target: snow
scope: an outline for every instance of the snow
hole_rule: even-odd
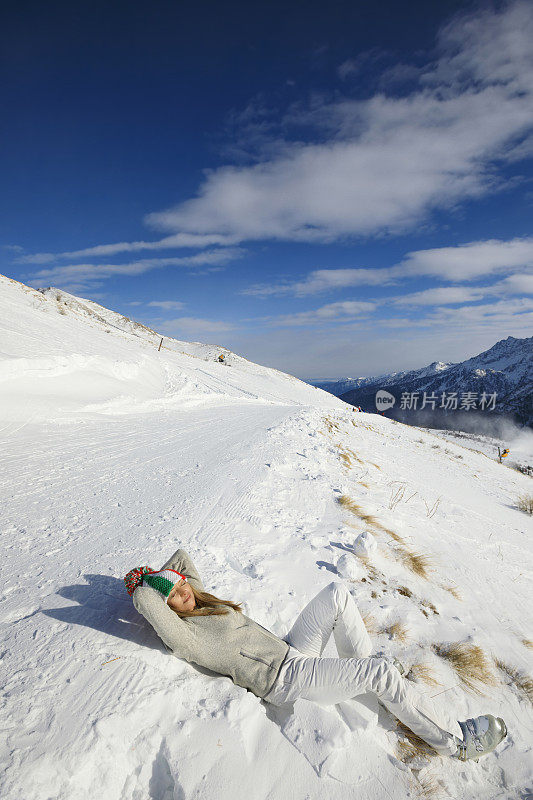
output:
[[[477,433],[467,433],[462,431],[433,429],[431,433],[447,441],[456,442],[467,448],[484,454],[494,461],[498,455],[498,448],[502,451],[508,448],[509,454],[502,463],[507,467],[515,468],[519,466],[533,468],[533,431],[528,428],[521,428],[505,421],[501,426],[501,436],[497,438],[493,436],[489,436],[481,432]]]
[[[369,557],[377,552],[377,541],[370,531],[365,531],[357,536],[353,544],[353,551],[357,556]]]
[[[353,553],[349,552],[350,553],[343,553],[339,558],[335,566],[337,574],[342,578],[353,580],[359,580],[366,576],[366,571],[361,561],[353,558]]]
[[[4,472],[0,508],[3,554],[0,597],[3,737],[1,749],[3,800],[147,800],[187,800],[191,798],[294,800],[327,797],[335,800],[421,797],[423,781],[434,776],[444,798],[515,800],[531,791],[532,707],[501,674],[483,698],[465,692],[448,664],[430,650],[433,642],[471,642],[525,672],[531,657],[522,639],[531,639],[531,519],[516,509],[516,496],[531,491],[531,479],[462,444],[374,415],[354,412],[338,399],[282,373],[253,364],[217,346],[166,340],[158,353],[159,336],[95,304],[53,291],[44,294],[0,277],[0,392]],[[410,766],[399,761],[394,720],[370,696],[329,707],[297,700],[292,710],[272,707],[226,678],[172,657],[132,604],[121,580],[128,570],[143,563],[159,567],[180,545],[190,553],[207,587],[218,596],[242,602],[244,612],[281,637],[307,602],[331,580],[343,580],[378,630],[400,620],[410,636],[403,644],[386,633],[372,633],[375,649],[398,657],[407,669],[422,661],[432,666],[441,686],[418,685],[435,702],[446,725],[485,712],[505,717],[510,732],[503,746],[477,764],[437,758]],[[336,502],[346,494],[416,551],[430,555],[433,567],[427,579],[408,571],[384,530],[372,528],[378,548],[368,556],[372,571],[352,553],[355,540],[370,527]],[[337,571],[340,558],[358,568],[358,578],[343,578]],[[221,350],[227,354],[229,367],[213,361]],[[402,485],[406,491],[395,505],[392,499]],[[332,640],[323,655],[336,656]],[[454,586],[462,600],[442,587]]]

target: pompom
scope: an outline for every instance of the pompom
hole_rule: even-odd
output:
[[[152,573],[155,571],[148,566],[141,566],[133,569],[124,577],[124,581],[128,594],[132,597],[135,590],[142,582],[143,574]]]

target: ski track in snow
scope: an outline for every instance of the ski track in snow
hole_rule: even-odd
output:
[[[516,495],[530,490],[531,479],[453,441],[370,414],[353,414],[345,404],[288,376],[235,358],[230,368],[212,363],[220,348],[172,341],[157,356],[152,342],[112,327],[118,315],[101,308],[102,322],[94,321],[69,295],[64,315],[57,300],[0,280],[9,301],[3,305],[7,341],[0,358],[6,412],[0,434],[3,462],[0,526],[3,548],[0,588],[2,711],[6,734],[0,742],[2,800],[193,800],[315,800],[400,800],[423,797],[423,780],[437,780],[441,797],[465,800],[525,800],[532,789],[533,716],[529,702],[503,677],[481,697],[466,693],[449,665],[432,652],[432,643],[471,642],[526,673],[531,655],[521,640],[532,639],[531,586],[531,519],[515,509]],[[403,645],[384,632],[371,634],[376,649],[396,656],[406,665],[429,663],[441,686],[418,685],[451,730],[458,720],[484,712],[504,716],[510,732],[504,746],[476,765],[437,758],[406,767],[398,758],[394,720],[382,708],[363,721],[356,701],[333,707],[298,701],[292,711],[274,708],[225,678],[171,656],[132,604],[123,585],[123,574],[136,565],[160,566],[179,546],[189,551],[209,591],[242,603],[244,612],[281,637],[308,601],[330,581],[345,580],[364,614],[372,614],[378,629],[400,620],[410,635]],[[379,546],[365,581],[340,577],[335,566],[367,525],[335,502],[343,493],[433,561],[428,581],[405,569],[388,534],[372,528]],[[30,355],[19,327],[37,325]],[[391,509],[393,491],[404,484],[405,498]],[[339,457],[346,447],[352,451],[350,467]],[[459,601],[443,587],[452,585],[462,594]],[[337,655],[331,640],[323,655]]]

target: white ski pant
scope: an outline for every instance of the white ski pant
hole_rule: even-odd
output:
[[[440,754],[451,755],[456,751],[454,737],[423,712],[422,708],[428,709],[428,704],[385,656],[370,656],[372,645],[356,603],[345,585],[339,582],[332,582],[319,592],[305,607],[284,639],[290,648],[274,684],[264,700],[279,706],[301,698],[324,704],[334,704],[368,692],[373,692],[391,713]],[[339,658],[320,657],[332,632]]]

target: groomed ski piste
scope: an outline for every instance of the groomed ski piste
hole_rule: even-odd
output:
[[[516,508],[517,496],[533,492],[531,479],[479,453],[377,415],[354,412],[343,402],[290,376],[257,365],[226,351],[227,365],[214,362],[221,348],[166,339],[158,353],[159,335],[104,308],[56,290],[42,293],[4,277],[0,279],[0,381],[2,465],[1,498],[2,557],[0,591],[2,697],[1,783],[3,800],[251,800],[376,800],[435,797],[469,800],[519,800],[531,794],[533,714],[528,674],[533,644],[531,581],[531,518]],[[416,754],[385,709],[356,700],[330,707],[297,700],[292,712],[270,706],[229,680],[172,656],[131,603],[122,579],[128,570],[144,563],[157,568],[180,546],[189,552],[210,592],[243,604],[244,613],[282,637],[308,601],[331,581],[344,581],[360,606],[377,651],[395,654],[436,709],[442,724],[457,732],[456,721],[487,712],[504,718],[510,734],[496,752],[475,763]],[[478,648],[483,668],[469,690],[443,652],[453,643]],[[354,540],[363,531],[370,531],[377,548],[364,559],[353,553]],[[323,655],[337,655],[331,640]]]

